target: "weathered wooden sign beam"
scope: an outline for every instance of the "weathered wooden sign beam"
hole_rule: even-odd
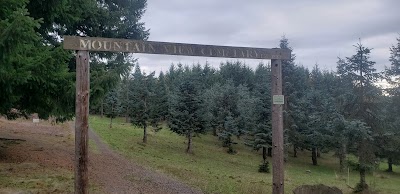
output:
[[[162,42],[146,41],[127,39],[120,39],[89,37],[68,36],[64,36],[64,49],[75,50],[100,51],[117,52],[142,53],[152,54],[173,55],[196,56],[210,57],[233,58],[271,59],[290,59],[290,50],[286,49],[276,49],[261,48],[239,47],[221,46],[192,44],[174,43]]]
[[[76,62],[77,63],[76,96],[75,142],[75,194],[86,194],[88,191],[88,139],[89,95],[89,51],[123,52],[171,55],[197,56],[208,57],[235,58],[267,59],[271,59],[271,70],[272,74],[271,87],[273,97],[272,108],[272,120],[273,180],[273,194],[284,194],[284,188],[283,144],[283,125],[282,106],[284,103],[282,93],[282,60],[291,59],[291,51],[287,49],[278,49],[240,47],[222,46],[191,44],[160,42],[135,40],[129,39],[120,39],[89,37],[68,36],[64,36],[64,49],[74,50],[78,50]]]

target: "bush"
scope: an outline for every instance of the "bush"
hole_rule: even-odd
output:
[[[259,167],[258,172],[263,173],[270,173],[269,164],[269,163],[267,160],[266,162],[259,165]]]
[[[358,171],[360,171],[361,166],[360,165],[358,162],[350,160],[347,160],[347,165],[352,169]],[[364,167],[366,171],[367,172],[371,172],[375,169],[378,168],[378,163],[374,163],[376,164],[370,165],[364,166]]]

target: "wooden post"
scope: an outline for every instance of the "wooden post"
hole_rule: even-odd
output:
[[[75,194],[88,194],[88,133],[89,101],[89,89],[90,85],[89,72],[89,51],[78,51],[76,58],[76,88],[75,121]]]
[[[283,164],[284,160],[283,139],[283,117],[282,113],[283,105],[279,103],[273,101],[272,106],[272,145],[273,143],[272,149],[273,153],[272,157],[273,163],[272,161],[273,173],[273,194],[284,194],[284,168]],[[282,61],[277,59],[272,59],[271,62],[272,82],[271,80],[272,88],[273,100],[275,95],[282,95]]]

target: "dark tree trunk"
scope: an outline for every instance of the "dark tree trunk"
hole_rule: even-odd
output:
[[[266,162],[267,156],[267,148],[266,147],[262,147],[263,151],[262,149],[263,159],[263,164],[267,163]]]
[[[128,109],[125,114],[125,122],[128,123],[130,122],[128,113]]]
[[[147,143],[147,126],[145,123],[143,128],[144,130],[143,140],[143,143]]]
[[[147,125],[146,120],[143,122],[144,130],[143,143],[147,143]],[[147,100],[148,99],[144,98],[144,112],[147,112]],[[146,84],[145,85],[146,87]]]
[[[393,161],[391,157],[389,157],[388,160],[388,167],[387,172],[393,172],[393,166],[392,168],[393,162]]]
[[[213,130],[213,136],[217,136],[217,129],[215,127]]]
[[[125,118],[125,122],[128,123],[130,122],[129,117],[129,111],[128,104],[126,104]],[[126,100],[128,100],[128,89],[126,92]]]
[[[318,165],[317,158],[317,149],[313,147],[312,150],[312,161],[313,165]]]
[[[114,108],[112,104],[111,108],[111,112],[110,121],[110,125],[109,127],[111,130],[112,126],[113,116],[114,112],[113,114]]]
[[[101,101],[100,114],[101,118],[103,118],[104,114],[104,105],[103,101]]]
[[[366,183],[366,178],[365,180],[366,173],[366,169],[362,167],[361,169],[360,167],[360,182],[358,187],[358,191],[362,191],[367,189],[368,187],[368,185]]]
[[[346,144],[344,143],[343,142],[339,150],[339,159],[340,167],[339,171],[342,173],[345,172],[345,167],[346,151],[347,153],[346,148]]]
[[[293,146],[293,157],[297,158],[298,157],[297,154],[297,147],[295,146]]]
[[[357,186],[356,191],[360,192],[365,190],[368,189],[368,186],[366,182],[366,177],[365,179],[366,174],[368,158],[368,150],[367,140],[364,139],[360,141],[360,144],[358,149],[359,151],[359,164],[360,180],[359,184]]]
[[[227,142],[228,149],[228,153],[231,154],[235,154],[236,152],[233,148],[232,143],[233,145],[232,139],[231,141],[231,136],[228,136],[227,140],[226,144]]]
[[[189,154],[193,153],[192,148],[192,133],[193,132],[189,131],[187,136],[188,140],[187,149],[186,148],[186,153],[191,153]]]
[[[269,147],[268,150],[268,156],[271,157],[272,157],[272,147]]]

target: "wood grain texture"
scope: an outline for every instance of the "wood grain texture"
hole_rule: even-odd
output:
[[[283,128],[283,104],[276,104],[272,103],[272,160],[273,182],[272,188],[273,190],[273,194],[284,194],[284,165]],[[271,64],[272,78],[271,82],[272,86],[272,95],[282,95],[282,60],[271,60]]]
[[[89,51],[78,51],[76,58],[76,88],[75,127],[75,194],[88,194],[88,129],[89,125],[88,121],[89,115],[89,90],[90,86],[89,71]]]
[[[222,46],[208,45],[192,44],[174,43],[162,42],[146,41],[127,39],[118,39],[106,38],[88,37],[68,36],[64,36],[64,44],[63,42],[64,49],[75,50],[100,51],[117,52],[142,53],[152,54],[171,55],[196,56],[230,58],[241,58],[264,59],[290,59],[291,51],[287,49],[271,48],[262,48],[240,47]]]

